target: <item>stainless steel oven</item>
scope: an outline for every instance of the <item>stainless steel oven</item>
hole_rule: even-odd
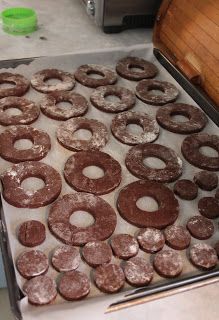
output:
[[[82,0],[86,7],[87,12],[94,20],[97,25],[102,27],[106,33],[119,32],[126,28],[147,27],[152,27],[154,22],[155,16],[162,0]]]

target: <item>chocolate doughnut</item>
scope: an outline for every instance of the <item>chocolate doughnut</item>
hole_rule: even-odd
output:
[[[104,240],[110,237],[114,231],[116,226],[116,214],[112,207],[108,203],[102,199],[98,197],[88,193],[76,193],[65,195],[58,200],[51,206],[48,218],[48,224],[49,228],[53,235],[63,242],[70,245],[83,245],[89,242],[99,240]],[[77,227],[71,224],[69,220],[71,216],[74,212],[79,210],[83,210],[88,212],[94,217],[95,221],[91,226],[85,227]]]
[[[213,235],[214,231],[214,226],[212,222],[208,219],[202,216],[193,216],[187,221],[187,225],[186,226],[190,233],[193,237],[198,239],[203,240],[210,238]]]
[[[78,271],[69,271],[63,275],[59,283],[58,287],[60,295],[65,299],[69,301],[72,301],[81,299],[85,297],[89,294],[90,290],[90,283],[89,279],[86,274],[83,273]]]
[[[164,234],[167,245],[176,250],[182,250],[186,248],[190,245],[191,237],[189,233],[185,227],[183,226],[179,226],[173,225],[168,227],[164,230]]]
[[[166,104],[172,102],[176,100],[179,94],[179,92],[177,88],[172,84],[168,82],[164,81],[152,80],[142,80],[137,84],[136,89],[136,94],[138,98],[142,100],[142,101],[151,105],[157,105],[157,106]],[[153,90],[158,90],[162,92],[162,94],[155,94],[150,92]]]
[[[116,234],[118,235],[114,235],[111,239],[111,245],[114,255],[119,258],[122,259],[126,260],[132,257],[136,256],[139,250],[139,246],[137,240],[132,236],[128,234]]]
[[[47,257],[42,251],[38,250],[32,250],[30,251],[26,251],[20,254],[17,259],[16,261],[16,265],[17,269],[22,276],[27,279],[46,273],[49,267],[48,259]]]
[[[211,171],[215,171],[219,170],[219,155],[216,157],[210,157],[205,155],[201,153],[199,149],[204,146],[206,146],[210,147],[214,149],[219,153],[219,136],[215,135],[210,135],[206,133],[197,133],[189,135],[185,138],[182,144],[181,149],[183,155],[188,162],[197,167],[203,169]]]
[[[148,261],[141,257],[133,257],[126,262],[123,269],[127,281],[130,285],[140,287],[138,286],[143,286],[147,285],[152,281],[153,275],[153,268],[151,264],[147,262]]]
[[[93,64],[87,64],[85,65],[81,65],[76,71],[74,75],[76,80],[83,85],[92,88],[96,88],[100,86],[112,85],[113,84],[117,81],[117,76],[115,72],[108,68],[104,66]],[[94,78],[89,75],[93,75],[94,74],[101,76],[101,78]]]
[[[71,90],[75,85],[75,81],[74,76],[70,73],[61,70],[55,69],[46,69],[39,71],[34,74],[31,80],[31,84],[34,89],[38,91],[43,93],[47,93],[55,91],[62,91]],[[46,83],[47,79],[48,81],[50,79],[57,79],[61,80],[61,82],[57,84],[51,85]]]
[[[39,245],[43,243],[46,238],[46,233],[45,226],[39,221],[33,220],[29,220],[24,222],[19,226],[18,235],[18,239],[21,244],[27,247],[34,247]]]
[[[172,278],[176,277],[181,273],[183,268],[183,264],[181,256],[176,251],[167,249],[168,250],[163,250],[157,253],[155,256],[153,263],[155,269],[160,276],[168,278]]]
[[[207,124],[208,120],[204,113],[198,108],[194,106],[186,104],[180,103],[171,103],[164,106],[157,111],[156,117],[157,121],[161,126],[167,130],[175,133],[184,134],[195,133],[201,131]],[[184,116],[189,119],[184,122],[180,122],[175,120],[171,117],[176,115],[180,115]]]
[[[152,78],[155,77],[158,72],[158,70],[156,66],[152,63],[145,60],[141,58],[135,57],[130,57],[132,56],[123,58],[117,62],[116,69],[117,73],[122,77],[126,79],[136,81],[148,78]],[[131,68],[137,68],[142,70],[140,71],[135,71]]]
[[[95,107],[102,111],[113,113],[121,112],[130,109],[135,105],[136,99],[136,98],[133,92],[126,88],[113,85],[109,85],[107,86],[103,86],[99,87],[95,90],[93,92],[90,97],[90,100]],[[105,98],[108,96],[112,96],[110,95],[118,97],[120,100],[119,102],[115,102],[107,101]]]
[[[145,113],[127,111],[117,115],[113,118],[111,126],[111,130],[114,136],[121,142],[129,145],[133,145],[145,143],[152,142],[156,140],[159,134],[159,127],[155,119]],[[139,125],[143,129],[143,133],[137,135],[133,133],[130,133],[127,129],[127,125],[134,124]]]
[[[73,151],[79,151],[96,150],[102,148],[107,143],[108,139],[108,132],[106,126],[102,123],[98,121],[93,119],[88,119],[80,117],[74,119],[70,119],[66,121],[59,126],[57,130],[57,138],[60,144],[66,148]],[[78,129],[83,129],[88,130],[92,133],[92,137],[88,140],[74,139],[73,135]]]
[[[205,171],[200,171],[195,174],[193,179],[196,184],[202,189],[208,191],[210,191],[216,188],[218,184],[218,178],[216,174],[217,173]]]
[[[111,261],[112,256],[112,252],[110,247],[107,243],[100,241],[93,241],[88,243],[83,247],[82,252],[82,254],[85,261],[92,267],[97,267],[98,265],[102,265]]]
[[[65,165],[64,172],[64,176],[68,184],[72,187],[78,191],[82,191],[100,195],[108,193],[115,189],[119,185],[121,181],[121,167],[119,163],[108,154],[100,151],[82,151],[72,155],[67,161]],[[104,171],[104,176],[96,179],[96,178],[93,179],[89,178],[82,173],[84,169],[90,166],[96,166],[100,168]]]
[[[24,98],[16,97],[5,97],[7,98],[0,99],[0,124],[6,126],[11,125],[26,124],[30,124],[32,123],[39,117],[40,111],[36,104],[33,102]],[[10,115],[5,112],[7,110],[11,108],[15,108],[19,109],[22,113],[18,115]]]
[[[50,166],[44,163],[35,161],[27,161],[17,164],[15,164],[4,173],[2,174],[1,178],[3,186],[3,196],[6,201],[10,204],[16,207],[21,208],[36,208],[48,205],[56,199],[60,194],[62,185],[60,176],[58,172]],[[42,179],[46,185],[40,189],[35,191],[22,189],[21,185],[22,181],[30,177],[36,177]]]
[[[177,219],[179,211],[179,205],[177,200],[174,196],[173,192],[167,187],[159,183],[145,180],[146,181],[136,181],[127,185],[120,191],[117,202],[117,207],[121,216],[127,221],[132,224],[138,227],[152,227],[156,228],[161,229],[173,223]],[[159,206],[158,210],[152,212],[144,210],[139,209],[136,204],[138,199],[145,196],[152,197],[158,202]]]
[[[59,272],[66,272],[74,270],[78,268],[80,261],[80,255],[78,249],[74,247],[65,245],[63,245],[56,248],[53,253],[51,261],[54,268]]]
[[[88,103],[86,99],[81,95],[77,93],[64,91],[54,91],[44,96],[44,97],[40,104],[41,109],[44,114],[48,117],[57,120],[67,120],[71,118],[80,116],[84,115],[87,111],[88,107]],[[67,108],[62,108],[62,106],[57,106],[56,104],[62,102],[67,102],[71,103],[71,106]]]
[[[153,181],[162,182],[172,182],[179,178],[182,173],[182,161],[176,153],[172,149],[162,145],[153,143],[153,144],[146,143],[144,144],[140,144],[135,146],[130,149],[126,156],[125,162],[128,169],[133,175],[141,179],[145,179]],[[143,160],[148,157],[155,157],[165,162],[166,166],[162,169],[158,169],[149,167],[144,164]]]
[[[210,219],[214,219],[218,217],[219,217],[219,200],[213,197],[204,197],[200,199],[198,203],[198,209],[201,215],[205,217]]]
[[[205,243],[197,243],[199,244],[194,244],[190,249],[190,254],[189,252],[191,262],[197,267],[201,269],[208,270],[213,268],[217,265],[218,261],[217,254],[214,248],[209,245]]]
[[[148,253],[154,253],[160,251],[163,247],[165,243],[165,239],[164,236],[160,230],[153,228],[146,228],[140,230],[137,236],[137,239],[142,250]]]
[[[11,162],[16,163],[33,160],[39,160],[45,157],[51,148],[51,144],[49,135],[45,132],[37,129],[30,126],[13,126],[3,131],[0,135],[0,146],[1,144],[0,152],[0,156],[4,159]],[[15,142],[21,139],[27,139],[31,141],[33,145],[27,149],[17,149],[14,145]]]
[[[219,257],[219,241],[217,241],[214,246],[214,248],[216,252],[218,257]]]
[[[53,280],[49,277],[45,275],[41,276],[40,276],[33,278],[25,283],[23,289],[28,298],[28,302],[34,305],[45,305],[50,303],[55,299],[57,295],[56,284],[54,280]]]
[[[94,274],[94,281],[96,285],[102,292],[109,293],[114,293],[119,291],[123,286],[125,281],[125,277],[122,269],[120,266],[113,264],[106,264],[99,266],[95,269]]]
[[[6,84],[4,83],[14,84],[15,86],[11,88],[1,88],[0,91],[0,98],[2,98],[10,96],[20,96],[24,95],[27,90],[28,90],[30,85],[30,81],[23,76],[19,74],[15,74],[7,72],[2,72],[4,73],[0,73],[0,84]]]
[[[187,200],[192,200],[196,198],[198,194],[198,189],[197,185],[190,180],[186,179],[180,179],[182,180],[178,180],[174,185],[174,193],[177,195],[182,199]]]

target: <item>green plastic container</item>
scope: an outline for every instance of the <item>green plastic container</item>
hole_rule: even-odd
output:
[[[34,32],[37,28],[37,16],[34,10],[29,8],[15,7],[17,8],[9,8],[2,11],[1,16],[2,18],[3,30],[8,33],[14,35],[25,35]]]

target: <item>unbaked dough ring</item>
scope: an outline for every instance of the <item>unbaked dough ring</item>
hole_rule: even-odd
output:
[[[64,175],[66,180],[69,185],[78,191],[82,191],[100,195],[108,193],[115,189],[119,185],[121,181],[121,167],[119,163],[108,154],[100,151],[83,151],[73,154],[67,161],[64,170]],[[104,171],[104,176],[97,179],[93,179],[89,178],[82,173],[84,169],[90,166],[96,166],[100,168]]]
[[[4,173],[2,174],[1,178],[3,186],[3,196],[6,201],[10,204],[16,207],[21,208],[37,208],[48,205],[52,202],[60,195],[61,189],[62,184],[60,175],[55,169],[48,165],[44,163],[35,161],[28,161],[17,164],[15,164]],[[30,177],[34,177],[42,179],[46,185],[44,187],[38,190],[34,191],[24,190],[21,186],[22,181]]]
[[[30,81],[23,76],[19,74],[14,74],[7,72],[3,72],[5,73],[0,73],[0,84],[4,84],[7,83],[11,84],[15,84],[15,87],[9,88],[1,88],[0,91],[0,98],[2,98],[10,96],[20,96],[24,95],[27,90],[28,90],[30,85]]]
[[[49,151],[51,147],[50,139],[49,135],[45,132],[37,129],[30,126],[13,126],[3,131],[0,135],[0,156],[6,160],[15,163],[26,161],[39,160],[45,157]],[[14,145],[15,142],[21,139],[27,139],[32,142],[33,146],[27,149],[17,149]]]
[[[110,237],[110,235],[114,232],[116,225],[116,214],[112,207],[108,203],[102,199],[98,197],[88,193],[76,193],[65,195],[53,204],[50,210],[48,220],[48,225],[50,230],[54,235],[56,237],[64,243],[71,245],[83,245],[91,241],[100,240],[104,240]],[[94,217],[95,221],[93,225],[86,227],[77,227],[71,224],[69,220],[71,216],[74,212],[80,210],[87,211]]]
[[[146,143],[144,144],[140,144],[135,146],[130,149],[126,156],[125,162],[128,169],[132,174],[141,179],[146,179],[159,182],[172,182],[179,178],[182,173],[182,161],[175,152],[175,151],[165,146],[158,144],[153,143],[153,144]],[[152,168],[144,165],[143,160],[147,157],[155,157],[160,159],[165,162],[166,166],[165,168],[161,169]]]
[[[169,225],[174,223],[178,216],[179,212],[179,205],[177,200],[174,196],[173,192],[167,187],[159,183],[145,180],[146,181],[140,180],[129,184],[122,189],[119,194],[117,201],[117,207],[121,216],[127,221],[132,224],[138,227],[153,227],[159,229],[161,229]],[[158,209],[152,212],[139,209],[136,204],[137,200],[145,196],[151,197],[157,201],[159,206]]]
[[[61,70],[55,69],[45,69],[40,71],[39,71],[34,74],[31,80],[31,84],[34,89],[38,91],[43,93],[47,93],[55,91],[62,91],[71,90],[75,85],[75,80],[73,74]],[[58,79],[62,81],[61,83],[51,85],[46,83],[45,81],[51,79]]]

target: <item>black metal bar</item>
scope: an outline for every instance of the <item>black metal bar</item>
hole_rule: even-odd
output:
[[[164,56],[158,49],[154,49],[153,51],[155,56],[158,60],[164,67],[174,78],[183,88],[196,102],[205,112],[218,127],[219,125],[219,112],[214,104],[199,87],[194,85]]]
[[[8,240],[7,231],[4,223],[3,214],[3,209],[2,205],[1,196],[0,197],[0,244],[2,252],[3,261],[5,272],[8,290],[10,304],[11,310],[16,320],[22,320],[22,317],[18,302],[22,297],[21,291],[20,290],[17,284],[13,262],[11,252],[9,248],[9,244]]]

